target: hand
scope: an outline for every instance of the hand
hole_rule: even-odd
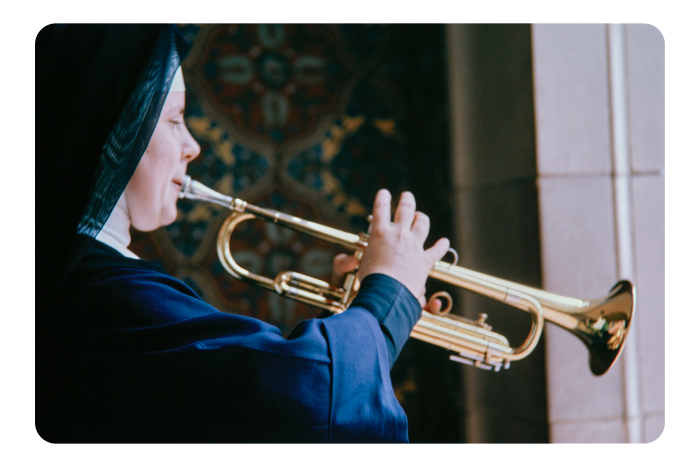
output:
[[[410,192],[405,192],[401,195],[393,223],[391,223],[390,203],[391,195],[387,190],[383,189],[377,193],[373,209],[373,222],[368,245],[364,252],[358,275],[360,281],[369,274],[378,273],[386,274],[402,283],[419,301],[422,307],[432,310],[435,305],[439,310],[439,304],[432,303],[426,306],[425,291],[425,283],[429,273],[436,261],[443,257],[449,248],[449,240],[445,238],[440,239],[430,248],[424,251],[423,246],[428,235],[430,224],[428,216],[415,210],[416,206],[415,199]]]

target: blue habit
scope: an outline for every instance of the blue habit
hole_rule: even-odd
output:
[[[408,442],[407,417],[393,394],[389,371],[421,312],[419,302],[403,285],[388,276],[376,274],[366,277],[352,307],[340,315],[304,321],[285,339],[276,327],[252,318],[220,312],[200,299],[193,290],[149,262],[126,258],[96,240],[70,276],[61,295],[58,318],[51,331],[48,358],[51,382],[46,406],[47,416],[36,425],[43,438],[58,442]]]

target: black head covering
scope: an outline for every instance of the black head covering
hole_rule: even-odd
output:
[[[77,264],[87,248],[90,238],[94,238],[105,223],[132,175],[151,138],[175,73],[190,47],[174,25],[50,25],[40,31],[35,43],[36,106],[36,272],[37,326],[50,317],[54,301],[68,272]]]

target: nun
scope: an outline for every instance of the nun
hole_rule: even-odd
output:
[[[424,285],[432,265],[446,253],[450,243],[444,238],[427,250],[423,246],[429,232],[429,218],[416,210],[413,195],[403,192],[392,220],[389,191],[380,190],[375,199],[373,230],[359,272],[361,288],[351,307],[343,314],[303,322],[286,338],[273,326],[252,318],[221,312],[203,301],[191,288],[129,250],[129,228],[147,232],[174,222],[179,189],[189,163],[200,153],[184,122],[185,86],[180,66],[190,47],[174,25],[49,25],[40,31],[36,40],[36,430],[43,439],[53,443],[216,442],[243,443],[408,442],[407,418],[393,393],[389,372],[426,304]],[[335,274],[341,275],[357,267],[356,259],[341,254],[334,263]]]

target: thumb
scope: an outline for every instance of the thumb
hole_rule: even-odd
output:
[[[343,276],[348,273],[353,271],[358,265],[358,260],[353,256],[342,253],[334,257],[333,266],[332,283],[339,285],[340,281],[341,281]]]
[[[352,271],[357,268],[358,264],[359,264],[358,260],[355,256],[344,254],[340,254],[334,259],[336,259],[335,263],[339,272],[343,273],[347,273]]]

